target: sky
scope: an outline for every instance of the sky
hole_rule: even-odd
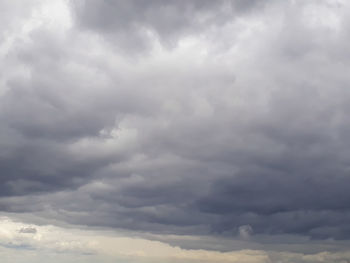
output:
[[[320,263],[350,263],[350,258],[350,110],[350,45],[350,2],[345,0],[55,0],[0,0],[0,257],[2,263],[94,263]]]

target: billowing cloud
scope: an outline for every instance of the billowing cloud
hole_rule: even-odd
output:
[[[90,30],[99,34],[101,33],[118,48],[136,51],[140,51],[152,47],[152,42],[155,38],[162,42],[166,47],[174,47],[181,38],[191,35],[197,35],[202,33],[211,27],[220,27],[230,22],[238,16],[251,10],[256,7],[263,8],[265,4],[264,1],[243,1],[239,0],[233,1],[222,0],[218,1],[202,1],[198,0],[188,1],[162,1],[158,0],[146,1],[102,1],[78,0],[72,2],[72,9],[77,24],[81,29]]]
[[[330,262],[346,260],[345,248],[350,236],[349,175],[349,121],[347,117],[350,94],[347,88],[350,78],[348,73],[349,5],[346,1],[103,1],[47,1],[1,3],[1,9],[7,12],[0,19],[8,27],[0,26],[0,181],[0,210],[20,218],[38,232],[23,226],[15,230],[25,238],[38,235],[39,229],[35,225],[47,224],[97,227],[142,233],[143,237],[187,249],[215,249],[227,252],[237,249],[270,250],[269,260],[280,253],[292,253],[291,259],[278,259],[282,262],[316,262],[321,258]],[[218,242],[215,248],[210,238],[221,238],[228,242]],[[172,235],[191,237],[171,239]],[[197,245],[192,237],[201,237]],[[283,246],[292,243],[296,246]]]

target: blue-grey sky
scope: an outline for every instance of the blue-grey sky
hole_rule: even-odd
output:
[[[49,257],[58,262],[180,262],[222,262],[283,263],[350,262],[350,120],[348,116],[350,96],[350,56],[350,4],[344,0],[219,0],[215,1],[199,0],[70,0],[45,1],[41,0],[0,0],[0,255],[6,262],[43,262]]]

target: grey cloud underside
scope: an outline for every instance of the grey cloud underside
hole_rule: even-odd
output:
[[[349,21],[344,17],[337,33],[317,25],[316,30],[302,22],[304,6],[264,1],[72,1],[73,28],[61,36],[44,28],[33,30],[26,41],[17,39],[1,62],[3,91],[0,98],[0,210],[12,212],[29,212],[47,219],[53,218],[71,223],[139,230],[155,233],[204,234],[237,236],[241,226],[251,226],[251,239],[256,235],[294,234],[318,238],[350,239],[350,197],[349,189],[350,139],[348,75],[347,45]],[[177,52],[179,40],[204,34],[209,55],[196,64],[196,48],[187,54],[158,60],[152,57],[152,43],[157,40],[165,47],[164,52]],[[227,36],[231,31],[238,35],[247,25],[233,26],[237,18],[262,20],[266,16],[277,16],[281,27],[269,25],[241,47],[239,38]],[[160,40],[150,39],[144,29],[152,30]],[[244,60],[231,51],[236,46]],[[148,50],[147,54],[140,55],[139,50]],[[260,41],[257,47],[252,40]]]
[[[193,34],[197,34],[210,27],[219,27],[242,13],[246,13],[257,7],[262,8],[266,3],[265,1],[255,0],[243,1],[239,0],[231,1],[224,0],[214,1],[201,0],[187,1],[178,1],[174,0],[168,1],[155,0],[149,1],[103,1],[99,2],[87,0],[77,0],[72,2],[73,10],[77,23],[81,28],[103,33],[111,41],[113,45],[119,48],[140,52],[148,48],[152,45],[152,38],[146,31],[151,31],[166,47],[174,47],[178,41],[184,36]]]

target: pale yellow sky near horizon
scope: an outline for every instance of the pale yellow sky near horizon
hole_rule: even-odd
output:
[[[110,231],[86,230],[75,228],[67,228],[50,225],[41,225],[29,224],[12,219],[6,215],[0,218],[0,256],[3,262],[30,263],[53,262],[51,263],[62,262],[96,262],[107,263],[111,262],[132,263],[155,263],[160,262],[195,263],[199,262],[208,263],[286,263],[309,262],[346,263],[346,258],[350,258],[350,251],[336,252],[322,252],[314,254],[304,254],[298,253],[256,250],[242,250],[227,252],[223,252],[212,250],[196,249],[184,249],[161,242],[150,240],[135,236],[129,237],[115,231]],[[27,234],[25,229],[30,229]]]

